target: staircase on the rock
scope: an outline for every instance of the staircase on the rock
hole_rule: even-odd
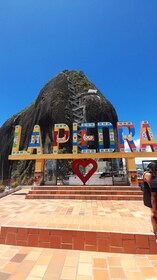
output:
[[[127,186],[33,186],[26,196],[26,199],[71,199],[92,200],[142,200],[143,195],[141,190],[139,187]]]
[[[65,74],[67,77],[68,83],[68,87],[70,94],[69,100],[71,109],[72,110],[73,118],[73,122],[78,124],[78,135],[77,133],[78,140],[78,148],[81,149],[81,140],[80,127],[80,123],[84,122],[85,120],[85,106],[83,106],[80,102],[80,100],[81,94],[77,93],[76,88],[76,86],[74,82],[70,77]]]

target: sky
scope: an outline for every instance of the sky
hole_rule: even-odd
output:
[[[40,0],[36,1],[28,0],[6,0],[0,2],[0,98],[1,96],[0,127],[9,118],[13,115],[19,112],[31,104],[37,97],[43,86],[51,79],[65,69],[83,71],[88,78],[112,104],[116,110],[119,121],[131,121],[135,126],[135,133],[134,140],[138,141],[140,134],[140,125],[143,120],[147,119],[157,142],[157,118],[156,114],[157,110],[157,0],[67,0]]]

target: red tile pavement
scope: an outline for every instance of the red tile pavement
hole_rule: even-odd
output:
[[[19,280],[33,280],[37,279],[50,280],[54,279],[59,280],[105,280],[109,279],[114,280],[138,280],[136,279],[144,280],[157,279],[157,259],[156,255],[146,255],[130,254],[110,253],[92,252],[65,250],[61,249],[61,250],[41,248],[24,247],[18,246],[0,245],[0,279]]]
[[[85,200],[46,200],[42,199],[38,200],[26,200],[25,197],[27,190],[23,189],[14,194],[0,199],[0,210],[1,214],[0,225],[15,226],[23,227],[42,228],[70,229],[72,230],[76,229],[80,230],[84,229],[100,231],[135,233],[144,233],[151,234],[150,214],[150,210],[143,205],[142,201],[121,201]]]
[[[157,279],[157,258],[156,254],[150,254],[150,247],[155,250],[157,246],[151,233],[150,210],[143,206],[142,201],[103,201],[59,200],[25,200],[26,189],[23,189],[15,194],[0,199],[0,224],[2,228],[0,251],[0,279],[25,279],[29,280],[38,279],[68,279],[85,280],[94,279],[98,280],[105,279]],[[136,243],[141,246],[136,254],[131,254]],[[61,249],[47,248],[52,243],[53,247],[62,245]],[[7,239],[11,244],[5,245],[2,241],[6,242]],[[100,252],[103,248],[105,248],[105,252]],[[120,252],[124,247],[126,251]],[[99,252],[95,252],[98,246]],[[107,251],[110,245],[110,252]],[[82,243],[84,247],[81,250]],[[40,245],[42,248],[36,247]]]

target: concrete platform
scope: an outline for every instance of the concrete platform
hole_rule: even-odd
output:
[[[143,206],[142,201],[120,201],[60,200],[28,200],[24,198],[29,190],[24,189],[0,199],[0,224],[1,228],[0,243],[0,279],[67,279],[87,280],[92,279],[157,279],[157,258],[156,251],[157,247],[154,236],[151,231],[150,214],[150,210]]]

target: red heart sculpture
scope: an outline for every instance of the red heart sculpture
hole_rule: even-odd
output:
[[[97,169],[97,162],[95,160],[91,159],[84,160],[80,159],[77,159],[72,162],[72,169],[75,173],[80,179],[84,184],[85,184]],[[90,164],[92,164],[92,167],[86,175],[83,175],[80,171],[78,167],[78,165],[80,165],[84,168],[88,166]]]

